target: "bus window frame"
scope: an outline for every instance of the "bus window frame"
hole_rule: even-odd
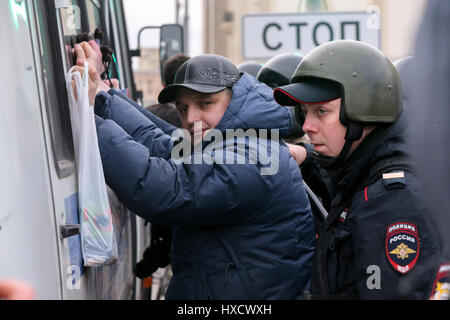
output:
[[[138,97],[135,82],[131,59],[131,53],[129,47],[126,19],[124,7],[122,1],[118,0],[109,0],[110,4],[111,17],[115,15],[116,19],[112,22],[111,28],[115,42],[119,43],[119,50],[116,50],[119,71],[122,78],[122,89],[127,88],[131,99],[136,101]]]
[[[114,49],[114,57],[115,61],[110,65],[110,78],[118,78],[122,89],[125,88],[126,81],[123,75],[121,64],[120,52],[117,49],[116,44],[119,40],[114,33],[115,20],[113,22],[114,4],[108,0],[71,0],[69,11],[72,13],[67,14],[60,10],[61,19],[69,19],[71,14],[73,14],[73,6],[77,6],[80,14],[79,28],[75,29],[62,28],[62,36],[67,43],[72,35],[73,36],[83,32],[89,32],[93,33],[97,27],[104,32],[104,37],[102,44]],[[67,68],[71,68],[68,57],[66,54],[66,64]]]
[[[66,8],[56,8],[54,1],[33,0],[32,4],[36,11],[35,16],[41,68],[42,72],[39,76],[42,80],[43,86],[43,101],[45,105],[49,127],[50,138],[54,164],[58,178],[62,179],[71,176],[75,171],[74,149],[67,93],[65,83],[65,76],[72,64],[66,51],[66,35],[89,31],[99,25],[103,23],[106,27],[111,26],[110,1],[106,1],[87,4],[84,0],[70,0],[70,8],[77,5],[79,9],[80,28],[69,30],[65,24],[68,18],[74,18],[72,13],[63,14],[62,10]],[[91,6],[91,10],[98,9],[97,13],[91,12],[94,20],[88,18],[88,6]],[[104,6],[99,8],[96,4],[103,4]],[[112,36],[111,42],[115,41]],[[109,17],[110,21],[106,21]]]
[[[29,0],[35,9],[34,15],[36,22],[36,28],[39,59],[42,70],[39,75],[42,83],[43,96],[49,129],[51,146],[55,170],[59,179],[63,179],[72,175],[75,171],[75,164],[74,149],[67,92],[65,82],[65,76],[72,65],[67,54],[65,37],[67,30],[65,24],[70,13],[63,15],[61,11],[66,8],[56,8],[54,1]],[[110,34],[105,35],[104,43],[115,50],[117,61],[113,67],[114,71],[111,77],[118,77],[122,88],[132,88],[133,80],[131,72],[131,80],[129,73],[123,73],[131,70],[131,63],[125,67],[128,50],[128,43],[123,43],[127,40],[126,33],[124,37],[123,21],[119,21],[122,16],[115,18],[114,14],[122,9],[121,1],[105,0],[90,4],[91,8],[99,9],[97,17],[99,21],[89,21],[87,11],[88,6],[84,0],[70,0],[71,6],[79,6],[80,20],[80,28],[74,30],[73,35],[79,32],[87,32],[96,27],[99,23],[105,26],[98,26],[109,28]],[[121,32],[122,37],[114,33]],[[130,70],[122,70],[128,66]],[[104,5],[99,8],[97,4]],[[116,42],[120,46],[115,46]]]
[[[41,67],[42,72],[40,76],[42,80],[44,93],[43,97],[45,104],[52,148],[55,168],[58,178],[62,179],[72,175],[75,171],[74,150],[67,93],[65,86],[65,73],[64,62],[65,58],[61,52],[59,26],[60,21],[57,16],[54,1],[46,1],[34,0],[33,5],[36,10],[36,21]]]
[[[109,0],[90,0],[86,2],[86,7],[90,32],[94,32],[97,27],[104,32],[104,38],[102,44],[107,46],[113,49],[114,53],[114,58],[117,61],[113,61],[110,66],[110,78],[117,78],[122,88],[125,81],[122,76],[122,72],[119,61],[119,55],[116,44],[116,38],[113,33],[113,29],[114,23],[112,20],[111,7]],[[98,16],[98,20],[96,19]]]

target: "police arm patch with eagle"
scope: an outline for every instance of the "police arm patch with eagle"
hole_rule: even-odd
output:
[[[386,255],[391,266],[398,272],[402,274],[405,274],[412,270],[418,259],[420,251],[420,240],[417,226],[407,222],[398,222],[388,226],[386,236]]]

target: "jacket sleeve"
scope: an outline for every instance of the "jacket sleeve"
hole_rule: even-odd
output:
[[[426,210],[420,200],[420,196],[412,187],[415,178],[410,174],[406,173],[406,185],[394,184],[392,189],[386,189],[382,179],[367,188],[363,193],[359,193],[359,200],[356,207],[352,209],[355,213],[355,230],[353,242],[354,246],[358,292],[361,299],[428,299],[439,251],[439,241],[433,227],[425,214]],[[406,251],[401,251],[402,246]]]
[[[198,164],[177,164],[173,161],[151,156],[150,149],[137,142],[113,121],[96,117],[96,123],[99,145],[106,182],[116,193],[119,198],[131,211],[155,224],[188,226],[193,227],[216,226],[238,222],[243,224],[261,204],[260,194],[268,194],[267,185],[261,182],[261,177],[255,165],[242,165],[238,166]]]
[[[151,156],[169,159],[170,157],[173,146],[173,142],[170,136],[165,134],[158,126],[140,112],[132,105],[118,95],[112,96],[105,92],[101,92],[96,96],[95,105],[95,114],[104,119],[109,119],[114,121],[123,129],[137,142],[148,148]]]
[[[151,121],[162,130],[165,134],[170,135],[178,128],[174,126],[158,117],[151,112],[139,105],[137,103],[130,99],[120,91],[113,89],[112,89],[108,91],[108,94],[112,96],[118,96],[128,103],[134,107]]]

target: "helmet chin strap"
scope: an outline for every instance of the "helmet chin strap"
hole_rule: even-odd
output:
[[[327,170],[331,170],[336,168],[340,165],[344,163],[347,158],[351,148],[354,142],[358,140],[362,137],[363,129],[364,128],[360,123],[347,120],[347,129],[345,137],[345,143],[340,153],[337,157],[333,157],[329,156],[319,155],[318,160],[319,165],[323,168]]]

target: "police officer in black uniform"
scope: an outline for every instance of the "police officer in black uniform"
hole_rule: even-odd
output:
[[[315,152],[319,153],[318,162],[330,174],[333,199],[328,217],[320,227],[315,257],[311,291],[313,298],[330,299],[425,299],[429,297],[440,251],[440,246],[436,232],[427,215],[418,190],[418,181],[412,167],[405,141],[405,113],[402,107],[401,83],[397,72],[392,64],[378,49],[360,42],[348,40],[338,40],[321,45],[306,55],[296,71],[291,84],[274,90],[275,99],[281,104],[295,106],[297,118],[310,138]]]

